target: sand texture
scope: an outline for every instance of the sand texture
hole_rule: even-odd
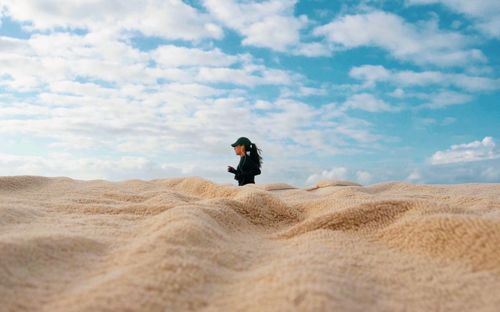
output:
[[[500,184],[418,185],[403,183],[387,183],[365,186],[345,182],[324,181],[309,189],[295,188],[286,184],[249,185],[240,187],[216,184],[200,178],[114,182],[23,176],[0,178],[0,311],[373,311],[500,311]]]

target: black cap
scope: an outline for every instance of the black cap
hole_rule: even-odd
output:
[[[239,137],[241,138],[238,138],[236,142],[230,145],[233,147],[240,145],[250,146],[252,144],[250,140],[248,138],[244,137]]]

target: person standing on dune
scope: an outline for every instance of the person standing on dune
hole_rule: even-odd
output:
[[[250,183],[255,184],[254,176],[261,174],[261,169],[262,158],[260,154],[261,150],[253,143],[246,137],[240,137],[235,143],[231,144],[235,151],[236,155],[240,156],[240,160],[239,164],[236,169],[230,166],[229,165],[227,171],[231,173],[235,174],[234,179],[238,181],[238,185],[242,186]]]

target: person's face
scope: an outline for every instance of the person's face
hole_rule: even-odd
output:
[[[234,147],[235,154],[240,156],[244,154],[244,146],[242,145],[238,145]]]

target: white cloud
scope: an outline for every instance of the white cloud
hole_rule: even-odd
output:
[[[219,49],[207,50],[183,47],[172,45],[163,45],[152,51],[152,56],[156,63],[163,67],[175,67],[194,66],[225,67],[234,64],[243,58],[239,56],[229,55],[220,51]]]
[[[413,169],[406,179],[407,180],[413,182],[420,182],[422,180],[422,176],[419,170],[417,169]]]
[[[450,106],[468,103],[474,99],[474,95],[461,91],[454,91],[458,89],[471,92],[485,92],[494,91],[500,89],[500,80],[492,78],[453,73],[445,73],[437,71],[423,71],[419,72],[406,70],[391,70],[379,65],[364,65],[351,68],[349,73],[350,77],[363,81],[361,88],[373,88],[380,83],[386,83],[398,87],[387,95],[400,99],[414,99],[421,103],[415,106],[419,109],[423,108],[440,109]],[[440,89],[429,91],[429,87]],[[428,88],[424,91],[419,89]]]
[[[396,89],[390,93],[388,94],[391,96],[397,98],[403,98],[405,96],[405,92],[402,88],[398,88]]]
[[[415,183],[468,183],[485,183],[487,182],[500,183],[500,163],[497,159],[493,160],[485,160],[476,162],[458,163],[453,163],[441,166],[425,165],[411,169],[411,170],[405,180]]]
[[[60,80],[91,79],[123,83],[155,83],[157,74],[153,68],[148,67],[149,55],[130,46],[114,37],[101,37],[90,34],[82,36],[65,33],[55,33],[44,35],[34,35],[29,39],[21,41],[24,48],[14,53],[0,53],[0,84],[18,91],[42,88],[51,82]],[[1,79],[2,75],[8,79]]]
[[[300,29],[308,22],[302,18],[297,18],[292,15],[297,0],[272,0],[260,2],[245,2],[241,3],[231,0],[204,0],[204,5],[212,15],[228,27],[237,31],[244,36],[243,44],[269,48],[279,51],[285,51],[289,47],[298,44],[300,40]]]
[[[421,108],[440,109],[448,107],[448,106],[465,104],[471,101],[473,97],[467,94],[457,92],[449,91],[440,91],[442,92],[424,94],[422,97],[429,98],[428,102],[418,106],[417,108]]]
[[[205,98],[217,96],[222,95],[228,91],[200,84],[194,83],[172,83],[163,86],[163,90],[167,92],[171,92],[184,95],[188,95],[194,97],[201,98]]]
[[[117,159],[83,158],[78,158],[66,153],[51,153],[47,157],[35,156],[25,156],[6,154],[0,153],[0,166],[3,168],[2,175],[32,175],[55,176],[68,176],[78,179],[105,179],[116,180],[131,179],[139,177],[146,179],[161,178],[167,176],[178,176],[182,175],[182,170],[165,164],[159,164],[142,157],[121,157]]]
[[[496,0],[483,0],[479,1],[461,0],[407,0],[408,4],[421,5],[439,3],[457,12],[462,13],[476,22],[476,27],[486,35],[499,38],[500,36],[500,3]]]
[[[448,149],[444,151],[438,151],[431,156],[430,160],[430,164],[437,165],[459,163],[471,162],[494,159],[500,158],[500,151],[497,150],[493,138],[488,136],[482,140],[458,145],[453,145]]]
[[[373,179],[372,174],[369,173],[369,172],[361,170],[358,170],[356,173],[356,178],[359,183],[364,184],[369,184],[372,180]]]
[[[439,119],[427,117],[425,118],[417,118],[416,121],[417,127],[423,129],[430,126],[447,126],[456,122],[456,118],[452,117],[446,117],[442,119]]]
[[[308,177],[306,181],[306,185],[311,185],[320,181],[321,180],[345,180],[347,177],[348,169],[344,167],[336,167],[329,170],[324,170],[320,173],[313,174]]]
[[[324,37],[339,49],[349,49],[367,46],[374,46],[388,51],[397,59],[413,62],[422,65],[431,64],[445,67],[450,66],[463,66],[469,64],[486,62],[486,59],[482,52],[476,49],[468,49],[466,45],[470,44],[470,39],[458,33],[439,30],[435,22],[431,21],[417,25],[408,23],[399,16],[394,14],[381,11],[373,11],[368,13],[342,16],[325,25],[317,27],[314,31],[315,35]]]
[[[47,34],[34,36],[21,42],[23,47],[16,55],[0,54],[6,66],[0,68],[13,81],[20,83],[26,79],[34,76],[37,83],[28,89],[35,94],[22,102],[11,96],[0,111],[2,122],[0,134],[41,139],[48,142],[46,146],[49,150],[68,152],[92,150],[125,156],[129,154],[146,159],[153,157],[181,158],[202,146],[204,155],[220,155],[227,152],[226,145],[242,133],[248,134],[257,141],[269,144],[265,156],[278,157],[285,149],[296,156],[314,152],[328,154],[340,153],[345,148],[338,145],[350,139],[363,143],[379,139],[372,126],[358,119],[348,118],[336,105],[312,106],[302,102],[283,99],[253,106],[258,98],[238,85],[249,87],[262,84],[278,84],[290,88],[294,86],[307,95],[321,90],[301,86],[301,76],[252,63],[253,59],[239,55],[228,55],[216,49],[207,50],[182,48],[182,53],[195,56],[191,59],[152,67],[148,63],[157,56],[157,50],[142,52],[113,37],[101,45],[101,39],[91,35]],[[84,163],[71,162],[75,169],[56,174],[83,177],[79,172],[89,172],[89,176],[95,177],[98,170],[89,170]],[[157,82],[173,69],[182,79],[173,82]],[[34,166],[33,173],[53,174],[48,165]],[[216,82],[232,83],[232,87],[222,88]],[[23,58],[24,62],[13,64],[9,60]],[[49,48],[51,41],[57,46],[53,49]],[[29,69],[27,59],[34,67]],[[115,163],[105,162],[112,168]],[[314,128],[317,124],[323,131]],[[151,174],[144,171],[143,177]],[[285,141],[287,147],[280,147]]]
[[[359,94],[355,94],[350,97],[344,102],[343,107],[345,109],[357,109],[364,110],[370,112],[391,112],[396,111],[399,109],[388,104],[382,100],[377,98],[371,94],[365,93],[361,93]]]
[[[250,87],[258,85],[299,85],[303,79],[300,75],[287,71],[269,68],[263,65],[256,64],[257,60],[248,55],[229,55],[217,49],[200,49],[165,45],[148,52],[140,51],[118,37],[92,33],[81,35],[66,33],[53,33],[49,34],[37,34],[26,40],[22,40],[0,37],[0,46],[9,47],[5,52],[0,51],[0,85],[17,92],[39,90],[49,86],[54,91],[62,91],[61,87],[75,87],[75,80],[81,80],[105,82],[120,87],[127,85],[127,89],[134,88],[136,94],[145,88],[159,89],[158,80],[169,81],[186,85],[226,83]],[[87,83],[84,90],[95,92],[97,88],[95,83]],[[110,92],[109,88],[101,88],[100,91]],[[85,84],[79,84],[78,88],[82,89]],[[61,85],[65,80],[67,85]],[[73,85],[69,85],[71,80]]]
[[[192,57],[188,60],[172,52],[172,59],[178,60],[168,66],[185,65],[178,68],[176,74],[182,78],[170,83],[157,81],[168,78],[170,67],[153,67],[148,63],[157,56],[157,51],[141,52],[116,38],[97,38],[92,34],[81,35],[57,34],[36,35],[27,40],[19,40],[14,43],[20,47],[15,53],[0,53],[0,85],[6,86],[6,93],[26,90],[34,93],[21,102],[14,95],[5,102],[0,113],[2,120],[1,132],[13,135],[31,135],[53,141],[51,146],[61,149],[72,149],[99,148],[140,153],[142,148],[159,153],[182,147],[187,150],[195,143],[187,137],[204,137],[200,142],[212,140],[206,133],[211,130],[220,142],[229,138],[236,125],[233,120],[234,115],[252,115],[249,105],[238,99],[247,92],[238,88],[238,84],[248,85],[300,83],[293,74],[253,64],[247,56],[225,54],[216,49],[206,50],[182,48],[181,52]],[[206,128],[200,127],[202,114],[209,111],[224,112],[223,120],[204,121]],[[226,64],[233,67],[224,79],[208,75],[202,76],[203,71],[214,69],[224,72]],[[208,85],[223,80],[234,85],[227,89]],[[240,71],[240,79],[232,79],[230,74]],[[190,142],[187,146],[183,142]]]
[[[325,96],[328,94],[328,90],[326,87],[322,87],[318,88],[312,87],[300,86],[302,87],[290,89],[292,88],[285,88],[281,90],[281,92],[280,96],[288,98],[288,97],[292,98],[314,96]]]
[[[92,2],[87,8],[83,2],[62,2],[56,10],[40,7],[40,12],[33,9],[39,6],[50,5],[56,2],[38,3],[25,11],[18,9],[29,2],[23,0],[18,2],[8,1],[7,13],[16,21],[32,22],[31,27],[52,30],[33,33],[27,40],[0,37],[0,101],[0,136],[31,138],[40,143],[39,150],[57,151],[46,157],[1,155],[2,166],[14,174],[66,175],[75,177],[119,179],[133,177],[148,178],[192,174],[219,177],[218,169],[208,169],[212,164],[197,162],[204,158],[213,159],[232,151],[227,145],[240,135],[247,135],[257,142],[264,144],[266,163],[275,181],[304,170],[299,163],[282,162],[282,155],[331,155],[371,150],[386,139],[378,133],[372,123],[347,116],[347,108],[371,111],[394,111],[398,109],[368,93],[356,93],[340,104],[332,103],[318,106],[290,98],[325,95],[329,90],[294,72],[265,66],[263,61],[246,54],[229,54],[208,44],[195,42],[207,38],[219,38],[222,34],[210,16],[199,12],[180,1],[150,1],[143,5],[149,8],[128,14],[137,3],[118,4],[116,12],[107,12],[108,7],[117,3]],[[308,20],[293,17],[294,2],[269,1],[265,2],[244,2],[254,8],[241,18],[248,21],[234,21],[234,30],[241,23],[265,30],[273,26],[269,17],[282,16],[276,23],[299,23],[285,34],[242,32],[244,43],[304,55],[329,55],[328,46],[321,43],[300,43],[300,33]],[[194,47],[166,45],[145,52],[134,47],[130,37],[136,31],[169,39],[195,40]],[[379,81],[387,81],[395,72],[378,66],[367,79],[360,69],[358,76],[374,85]],[[348,170],[348,177],[366,183],[374,178],[370,172]],[[476,89],[490,90],[491,81],[476,77]],[[178,25],[170,27],[169,13],[188,18]],[[152,13],[150,21],[138,22],[135,18],[157,8],[158,16]],[[108,158],[78,157],[78,152],[112,155]],[[263,86],[271,91],[262,97],[253,88]],[[75,33],[53,28],[60,27],[85,28]],[[275,91],[282,91],[276,100],[267,96]],[[164,13],[168,5],[184,7]],[[96,9],[96,16],[86,14],[88,8]],[[428,75],[414,81],[434,81]],[[402,78],[408,85],[416,77]],[[74,9],[80,9],[81,16],[74,16]],[[61,15],[60,10],[69,10],[67,16]],[[184,22],[193,24],[180,30]],[[439,105],[447,105],[443,96]],[[273,7],[266,16],[267,5]],[[270,38],[283,34],[274,42]],[[178,160],[191,157],[182,163]],[[190,13],[197,21],[190,20]]]
[[[0,52],[5,53],[13,53],[22,51],[26,49],[26,44],[23,40],[10,37],[0,37]]]
[[[302,42],[297,45],[291,52],[292,54],[297,55],[301,55],[309,57],[330,56],[331,56],[332,52],[328,45],[322,42],[312,42],[306,43]]]
[[[197,81],[208,83],[225,83],[236,84],[245,86],[268,85],[292,85],[294,81],[300,80],[300,75],[296,74],[294,75],[288,72],[280,70],[266,68],[265,66],[253,66],[255,65],[247,66],[245,65],[240,69],[221,67],[216,68],[210,67],[204,67],[200,68],[196,78]]]
[[[295,55],[302,55],[310,57],[325,56],[331,55],[331,51],[327,45],[322,42],[303,42],[301,39],[301,32],[305,30],[309,23],[307,16],[304,15],[296,17],[294,14],[295,6],[298,0],[243,1],[227,0],[203,0],[204,5],[212,16],[227,27],[237,32],[243,36],[242,45],[266,48],[281,52],[286,52]]]
[[[379,82],[387,82],[397,86],[401,86],[405,87],[409,86],[414,87],[437,86],[455,87],[470,91],[478,92],[483,91],[492,91],[500,89],[500,80],[487,77],[476,76],[472,76],[464,74],[452,73],[445,73],[438,71],[423,71],[419,72],[407,70],[391,70],[379,65],[364,65],[351,68],[349,73],[350,77],[365,81],[365,87],[372,87]]]
[[[282,16],[268,17],[262,21],[258,21],[251,24],[243,31],[246,37],[242,42],[245,45],[249,45],[272,48],[279,51],[285,51],[290,46],[299,42],[299,30],[302,23],[298,19]]]
[[[273,108],[273,105],[269,101],[259,100],[255,103],[255,108],[257,109],[264,110],[268,110]]]
[[[220,38],[224,35],[222,29],[214,23],[207,14],[202,14],[194,8],[179,0],[120,1],[116,0],[99,1],[65,0],[30,1],[26,0],[5,0],[1,3],[5,10],[5,14],[18,21],[31,23],[32,27],[36,29],[51,29],[60,28],[83,29],[94,31],[104,30],[113,32],[132,31],[138,31],[148,36],[157,36],[169,39],[198,40],[204,38]]]
[[[447,126],[446,125],[454,124],[452,123],[456,122],[456,118],[452,117],[446,117],[442,120],[441,125]]]
[[[375,85],[376,82],[382,81],[386,81],[391,79],[391,72],[384,67],[380,65],[362,65],[364,66],[353,67],[349,72],[349,76],[356,79],[361,79],[366,81],[366,85],[371,87]]]
[[[373,178],[372,174],[368,171],[360,170],[354,171],[342,166],[338,167],[335,167],[329,170],[324,170],[319,173],[315,173],[309,176],[306,180],[305,185],[312,185],[322,180],[352,180],[362,184],[367,184],[371,182]]]

